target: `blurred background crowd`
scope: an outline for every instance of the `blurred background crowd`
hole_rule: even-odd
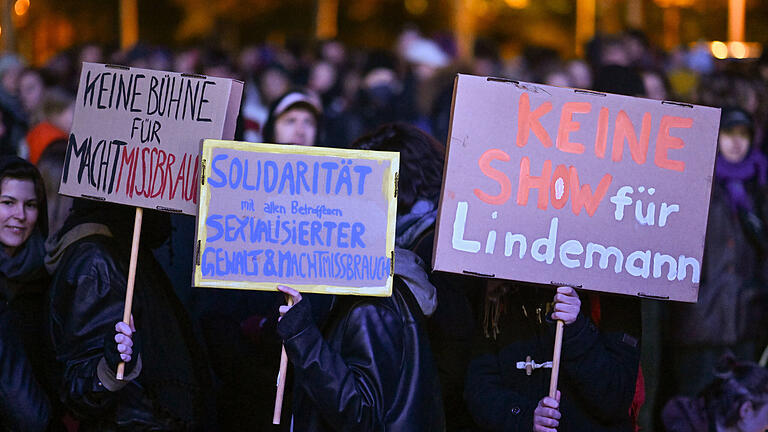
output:
[[[278,99],[292,89],[301,89],[319,99],[316,145],[345,148],[361,136],[388,122],[406,122],[435,137],[443,145],[447,143],[454,77],[458,72],[727,108],[731,114],[720,127],[748,137],[749,155],[765,152],[768,141],[768,49],[760,55],[758,43],[744,43],[743,10],[740,40],[727,43],[709,40],[724,35],[725,1],[609,1],[597,3],[603,21],[595,29],[595,2],[505,0],[518,19],[506,19],[492,0],[457,1],[445,19],[456,24],[449,30],[428,23],[426,16],[440,16],[441,6],[427,0],[408,0],[404,2],[360,1],[360,5],[337,1],[299,2],[173,2],[156,6],[140,1],[133,17],[150,23],[120,33],[134,39],[120,45],[114,23],[130,28],[125,10],[117,15],[118,2],[108,2],[114,16],[105,21],[81,4],[74,22],[50,12],[73,2],[62,1],[58,7],[42,1],[49,13],[33,19],[35,0],[4,1],[1,39],[6,50],[0,55],[0,154],[16,154],[37,165],[46,181],[50,233],[59,231],[71,204],[56,193],[73,113],[81,62],[96,62],[239,79],[246,82],[235,139],[254,142],[264,141],[265,124]],[[718,221],[722,249],[733,250],[732,255],[708,266],[738,276],[717,281],[717,288],[703,295],[699,307],[643,302],[642,368],[645,381],[645,403],[639,420],[644,430],[659,430],[661,409],[674,394],[694,395],[701,391],[718,357],[728,349],[743,360],[758,361],[766,345],[765,306],[767,272],[764,215],[755,210],[757,221],[751,225],[737,218]],[[174,245],[173,235],[169,244],[155,252],[175,283],[176,292],[194,316],[204,309],[184,278],[192,268],[182,245]],[[592,7],[592,22],[573,24],[575,33],[562,31],[563,7],[571,15],[583,13],[584,4]],[[768,14],[757,2],[740,2],[747,7],[748,24]],[[260,23],[253,33],[262,39],[256,42],[243,42],[248,31],[237,19]],[[764,208],[764,187],[750,199],[749,210]],[[530,26],[543,35],[527,37],[524,9],[532,9]],[[765,187],[766,165],[757,164],[756,181]],[[727,267],[747,261],[756,263],[747,269]],[[355,14],[379,21],[367,27]],[[192,229],[188,221],[174,224],[177,230]],[[722,23],[723,30],[707,28],[711,22]],[[696,13],[714,16],[708,20],[696,20]],[[16,27],[15,41],[8,42],[11,27]],[[656,15],[646,12],[651,6],[659,9]],[[179,42],[179,35],[190,35],[186,42]],[[474,16],[461,21],[461,13]],[[176,240],[190,234],[179,232]]]

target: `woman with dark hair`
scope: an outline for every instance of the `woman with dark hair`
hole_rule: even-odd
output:
[[[151,249],[162,243],[169,236],[168,214],[145,210],[138,259],[131,325],[121,322],[124,303],[133,226],[133,207],[76,199],[71,212],[60,231],[49,240],[46,266],[53,275],[51,290],[52,323],[51,330],[57,358],[64,366],[61,398],[81,421],[81,431],[147,430],[167,431],[198,430],[206,428],[210,378],[204,354],[194,337],[191,324],[181,303],[173,291],[170,282],[151,253]],[[115,372],[119,361],[126,361],[125,380],[115,380]]]
[[[722,432],[762,432],[768,429],[768,370],[752,362],[738,362],[731,354],[727,354],[721,359],[716,371],[715,379],[697,398],[677,397],[668,402],[662,413],[662,419],[667,432],[697,432],[701,431]]]
[[[396,246],[415,252],[427,270],[431,267],[437,206],[441,189],[444,152],[443,147],[432,137],[414,126],[403,123],[389,123],[358,139],[351,147],[359,149],[400,152],[400,165],[396,230]],[[437,308],[427,321],[428,333],[442,388],[447,431],[469,429],[473,424],[463,399],[464,381],[468,364],[474,325],[473,312],[470,299],[479,293],[478,280],[460,275],[429,272],[429,280],[436,288]]]
[[[7,428],[14,430],[44,430],[52,416],[49,399],[55,400],[55,367],[46,324],[48,279],[44,266],[44,243],[48,230],[45,192],[42,178],[33,165],[22,159],[14,156],[0,157],[0,266],[0,429]]]

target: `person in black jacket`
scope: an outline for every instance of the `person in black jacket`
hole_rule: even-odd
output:
[[[634,398],[639,364],[640,310],[639,300],[627,297],[578,293],[572,287],[559,287],[554,294],[551,289],[491,280],[486,291],[484,328],[476,337],[476,346],[467,377],[465,396],[476,422],[486,430],[505,431],[616,431],[629,432],[634,430],[629,412]],[[547,397],[551,373],[551,365],[556,319],[565,321],[557,400]]]
[[[81,421],[81,431],[198,430],[206,427],[210,379],[204,355],[193,336],[191,323],[164,273],[149,250],[167,237],[169,223],[167,215],[145,210],[138,260],[133,305],[133,321],[130,326],[120,323],[124,306],[134,211],[131,207],[77,199],[63,228],[49,242],[46,264],[53,275],[51,290],[52,332],[57,359],[65,366],[61,397]],[[125,380],[115,380],[115,369],[121,360],[126,361]]]
[[[11,314],[5,303],[0,302],[0,430],[44,431],[48,425],[51,413],[50,401],[35,378],[34,373],[18,336],[15,331]]]
[[[284,314],[277,327],[295,374],[294,381],[292,430],[309,432],[328,431],[413,431],[428,432],[445,430],[439,384],[423,326],[424,315],[433,313],[435,306],[435,288],[429,283],[420,259],[410,251],[396,248],[395,256],[396,266],[392,297],[334,296],[329,309],[315,308],[308,298],[288,287],[278,286],[281,291],[293,297],[294,306],[281,306],[279,310]]]
[[[390,123],[381,126],[372,132],[357,139],[352,146],[357,149],[398,152],[400,156],[400,172],[397,201],[396,246],[415,252],[430,267],[432,262],[438,199],[441,191],[444,153],[443,148],[434,138],[414,126],[403,123]],[[475,322],[473,305],[484,287],[482,280],[463,275],[429,271],[429,281],[436,287],[438,307],[427,321],[427,330],[440,380],[447,432],[472,430],[474,425],[463,398],[465,376],[470,359]]]
[[[42,430],[47,427],[49,419],[60,413],[52,413],[51,402],[56,402],[57,371],[47,329],[47,295],[49,279],[44,268],[44,243],[48,227],[44,184],[40,175],[32,164],[15,156],[5,156],[0,159],[0,247],[0,304],[2,308],[2,344],[0,362],[3,375],[0,390],[0,428],[4,425],[20,430]]]

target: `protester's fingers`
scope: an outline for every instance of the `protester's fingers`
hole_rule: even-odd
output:
[[[549,427],[539,423],[536,420],[536,418],[534,418],[534,432],[556,432],[558,431],[554,428]]]
[[[540,402],[540,405],[545,408],[551,408],[557,410],[559,407],[559,403],[556,399],[546,396],[548,397],[544,397]],[[558,416],[552,418],[559,418],[559,413],[558,411]]]
[[[576,292],[574,288],[569,286],[561,286],[556,289],[558,294],[562,294],[568,296],[577,296]]]
[[[561,399],[561,393],[558,389],[556,392],[556,401],[559,403]]]
[[[550,417],[544,416],[536,416],[535,414],[534,419],[534,424],[540,425],[541,426],[555,428],[559,426],[559,421],[556,419]]]
[[[561,417],[559,410],[553,408],[541,407],[535,411],[535,415],[537,415],[540,417],[553,420],[559,420]]]
[[[559,303],[555,303],[554,306],[554,310],[557,311],[570,312],[574,311],[578,312],[580,309],[580,305],[578,304]]]
[[[128,346],[124,344],[118,344],[117,347],[118,352],[122,354],[129,355],[133,354],[132,353],[132,347]]]
[[[114,339],[118,344],[122,344],[131,347],[133,346],[133,342],[131,338],[121,333],[119,333],[115,335]]]
[[[290,311],[291,306],[285,305],[281,306],[279,306],[279,313],[282,315],[288,312],[289,309]]]
[[[282,285],[278,285],[277,288],[280,291],[292,297],[294,301],[294,304],[299,302],[302,298],[301,294],[297,291],[290,287]]]
[[[130,315],[129,326],[132,332],[135,332],[136,330],[133,316],[131,313]]]
[[[129,326],[129,325],[121,321],[115,325],[115,330],[119,333],[121,333],[126,335],[130,337],[133,333],[133,332]]]
[[[127,363],[131,361],[132,358],[131,355],[125,354],[121,354],[120,356],[123,361]]]

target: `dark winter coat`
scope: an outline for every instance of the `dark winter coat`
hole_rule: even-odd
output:
[[[433,315],[427,320],[427,328],[441,386],[446,417],[446,426],[448,431],[471,430],[474,424],[463,397],[464,393],[465,379],[472,352],[472,345],[476,320],[473,308],[478,302],[478,296],[482,295],[485,280],[468,276],[433,271],[429,273],[429,280],[437,289],[438,307]],[[434,224],[413,243],[412,249],[425,263],[431,263],[432,259],[434,238]]]
[[[47,427],[51,412],[49,400],[36,379],[22,343],[15,330],[13,314],[4,302],[0,302],[0,430],[21,431],[43,431]]]
[[[665,405],[661,416],[665,431],[670,432],[716,432],[716,425],[708,416],[706,412],[704,400],[701,398],[678,397],[671,400]]]
[[[765,282],[761,281],[761,265],[765,265],[765,251],[760,251],[760,238],[763,234],[751,232],[747,225],[740,221],[741,216],[728,204],[727,193],[722,185],[715,183],[711,199],[700,285],[697,304],[676,303],[671,305],[670,324],[670,336],[676,344],[719,346],[733,345],[756,337],[765,308]],[[759,217],[762,213],[758,204],[755,214]]]
[[[44,243],[48,225],[44,183],[34,166],[27,161],[15,156],[2,156],[0,160],[0,181],[10,172],[33,181],[37,204],[37,218],[35,226],[29,238],[9,256],[4,248],[0,248],[0,305],[3,309],[3,322],[0,326],[4,348],[0,360],[4,382],[0,391],[0,405],[5,406],[0,411],[0,428],[9,426],[4,417],[14,418],[15,430],[39,430],[47,425],[49,418],[58,418],[61,414],[60,406],[57,402],[57,394],[60,371],[56,363],[48,330],[48,294],[49,278],[44,266]],[[5,413],[5,407],[15,406],[12,414]],[[15,386],[15,392],[6,392],[8,385]],[[33,413],[35,418],[21,419]],[[19,369],[13,368],[14,363]]]
[[[599,329],[588,317],[591,311],[590,296],[583,291],[580,295],[581,312],[575,322],[565,327],[564,331],[558,389],[561,391],[559,432],[604,431],[633,431],[629,413],[635,392],[640,353],[640,304],[637,299],[600,295],[600,325]],[[533,427],[533,413],[540,400],[548,395],[551,369],[543,368],[535,369],[529,377],[524,369],[519,369],[516,363],[525,361],[528,355],[537,365],[552,360],[555,324],[548,319],[547,304],[552,301],[555,292],[550,289],[512,288],[504,299],[504,311],[499,320],[500,332],[495,340],[480,332],[476,337],[476,346],[467,377],[465,397],[476,422],[485,429],[497,431],[530,431]]]
[[[126,381],[117,381],[105,360],[105,339],[115,335],[115,323],[121,320],[125,298],[130,244],[113,238],[107,226],[91,223],[75,226],[61,235],[55,244],[49,245],[48,266],[55,271],[51,287],[52,305],[52,329],[57,359],[65,365],[61,396],[70,409],[82,420],[80,431],[194,430],[201,427],[204,406],[201,395],[209,391],[204,358],[191,333],[191,325],[167,278],[147,248],[140,248],[134,294],[133,313],[137,329],[136,336],[141,338],[142,351],[137,356],[140,362],[126,376]],[[175,400],[168,401],[162,397],[175,394]]]
[[[278,325],[278,334],[283,338],[286,351],[295,371],[293,401],[293,430],[310,432],[319,431],[418,431],[422,432],[443,431],[444,424],[439,385],[428,341],[423,327],[424,313],[433,313],[435,305],[434,288],[428,283],[425,272],[419,267],[419,273],[404,277],[395,276],[392,297],[370,297],[336,296],[328,316],[320,328],[312,318],[312,307],[305,298],[287,312]],[[395,261],[398,274],[410,263],[420,261],[413,253],[399,250]]]

